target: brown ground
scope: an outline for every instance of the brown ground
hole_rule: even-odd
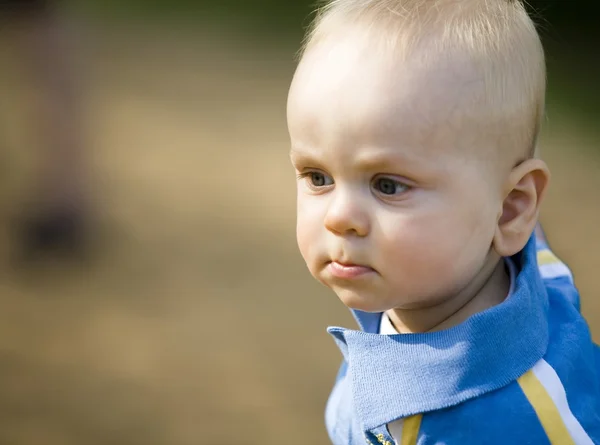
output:
[[[207,34],[185,37],[176,31],[114,30],[93,34],[88,42],[90,155],[93,164],[99,222],[96,254],[87,264],[77,266],[45,262],[28,271],[5,270],[0,279],[0,443],[20,445],[155,444],[167,445],[326,444],[322,410],[341,356],[324,329],[329,324],[352,324],[351,318],[336,298],[311,281],[296,250],[294,235],[294,178],[288,163],[284,108],[286,90],[292,71],[292,50],[260,49],[238,38],[216,39]],[[543,219],[555,250],[570,263],[583,296],[584,313],[600,339],[600,309],[596,265],[600,263],[599,220],[600,158],[592,152],[598,139],[568,120],[568,115],[552,108],[544,142],[547,159],[555,174]],[[4,226],[9,212],[17,204],[32,164],[25,149],[31,141],[22,134],[25,90],[16,69],[2,70],[0,113],[3,140],[0,209]],[[10,53],[4,49],[0,55],[10,67]]]

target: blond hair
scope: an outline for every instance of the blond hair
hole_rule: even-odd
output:
[[[434,65],[439,56],[452,54],[459,51],[475,62],[482,75],[484,86],[482,97],[476,102],[478,107],[484,107],[492,113],[492,119],[501,122],[509,122],[511,126],[511,146],[520,145],[521,152],[530,157],[536,154],[537,140],[544,114],[546,71],[543,48],[534,23],[520,0],[330,0],[318,9],[316,17],[305,39],[300,55],[338,31],[354,27],[359,28],[381,45],[373,45],[373,50],[384,48],[392,51],[395,58],[408,57],[415,54],[422,58],[428,58]]]

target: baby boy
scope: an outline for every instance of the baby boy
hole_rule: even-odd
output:
[[[291,159],[298,177],[297,208],[297,237],[300,250],[313,277],[331,289],[354,314],[361,329],[329,328],[344,357],[326,412],[326,426],[335,445],[375,443],[405,445],[524,444],[581,445],[600,444],[600,354],[579,311],[579,298],[569,270],[552,254],[544,240],[534,235],[540,208],[549,184],[549,169],[537,155],[537,138],[544,115],[545,75],[544,52],[534,24],[519,0],[334,0],[322,7],[307,37],[288,97],[288,126],[291,139]]]

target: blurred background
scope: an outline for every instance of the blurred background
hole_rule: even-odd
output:
[[[301,0],[96,0],[74,0],[56,5],[30,0],[0,0],[0,69],[0,445],[165,444],[174,445],[327,444],[322,412],[340,361],[340,353],[324,330],[329,325],[355,326],[353,320],[338,299],[310,279],[295,244],[295,179],[288,161],[285,102],[296,53],[314,4]],[[547,48],[549,71],[548,119],[542,138],[543,155],[553,171],[553,183],[541,218],[553,248],[571,266],[582,295],[582,306],[597,342],[600,338],[600,285],[595,274],[600,263],[600,166],[598,29],[591,1],[530,1]]]

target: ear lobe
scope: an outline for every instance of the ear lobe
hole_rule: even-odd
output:
[[[506,188],[506,196],[503,202],[502,212],[499,218],[494,239],[494,248],[500,256],[511,256],[522,250],[535,228],[538,218],[540,206],[549,185],[550,173],[545,163],[539,159],[528,159],[513,169],[507,181]]]

